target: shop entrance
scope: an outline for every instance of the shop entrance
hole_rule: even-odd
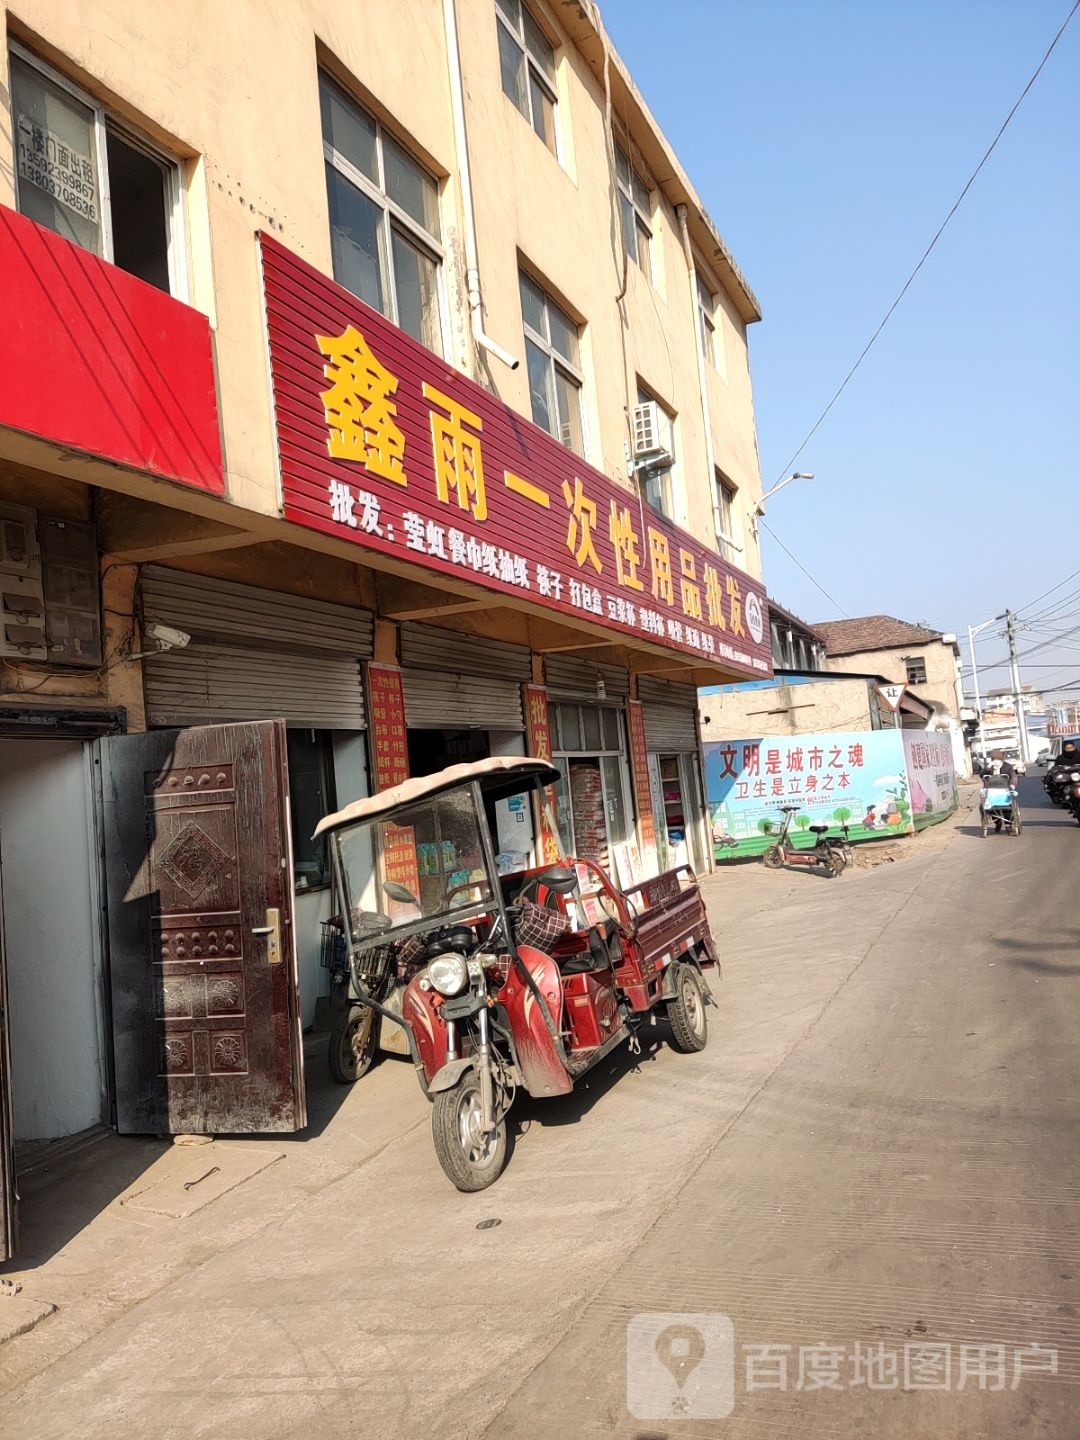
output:
[[[557,813],[561,836],[573,855],[592,860],[627,884],[632,877],[620,873],[627,863],[624,848],[634,840],[632,811],[628,801],[629,781],[622,707],[564,701],[554,701],[548,706],[554,763],[562,775],[556,787]]]
[[[662,846],[661,862],[665,868],[690,864],[698,875],[707,873],[708,865],[703,846],[702,805],[697,759],[695,753],[652,753],[649,758],[654,796],[654,807],[661,819],[657,834]]]

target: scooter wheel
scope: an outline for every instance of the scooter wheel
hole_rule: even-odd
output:
[[[667,1017],[671,1028],[673,1048],[682,1053],[694,1053],[702,1051],[707,1043],[707,1017],[704,992],[699,974],[695,967],[684,962],[679,964],[674,979],[674,995],[667,1005]]]
[[[848,863],[845,856],[841,852],[833,851],[830,856],[830,863],[829,867],[833,878],[838,877],[844,873]]]
[[[342,1084],[353,1084],[365,1075],[374,1062],[378,1030],[376,1014],[364,1005],[350,1003],[338,1014],[331,1031],[328,1049],[329,1069],[334,1080]]]
[[[764,851],[762,858],[763,863],[766,868],[775,869],[779,869],[783,868],[784,862],[783,853],[779,845],[773,845]]]
[[[486,1135],[481,1130],[482,1106],[479,1077],[470,1069],[452,1089],[437,1092],[434,1098],[432,1125],[434,1147],[441,1167],[454,1186],[461,1192],[476,1192],[486,1188],[499,1178],[507,1160],[507,1131],[505,1118],[501,1120],[493,1133]]]

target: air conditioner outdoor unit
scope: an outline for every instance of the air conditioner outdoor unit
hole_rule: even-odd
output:
[[[650,463],[653,467],[671,463],[673,459],[670,446],[670,421],[656,402],[650,401],[634,406],[632,413],[633,452],[635,461]]]

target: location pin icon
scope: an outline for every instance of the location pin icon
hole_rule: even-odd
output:
[[[677,1324],[666,1327],[656,1338],[655,1349],[659,1361],[670,1373],[681,1391],[692,1373],[705,1355],[706,1345],[701,1333],[696,1327],[686,1324]]]

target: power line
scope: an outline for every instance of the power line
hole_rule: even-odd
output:
[[[786,475],[828,415],[884,329],[927,260],[979,174],[998,144],[1007,128],[1046,64],[1080,5],[1080,0],[1075,0],[1073,6],[973,172],[883,318],[838,388],[800,445],[783,468],[776,483]]]
[[[1018,617],[1022,615],[1023,611],[1030,609],[1055,591],[1060,589],[1066,584],[1080,575],[1080,569],[1078,569],[1064,579],[1048,589],[1034,599],[1034,600],[1019,608],[1016,613]],[[1063,603],[1059,601],[1054,603]]]
[[[765,521],[763,517],[759,517],[759,523],[770,535],[802,572],[845,618],[851,618],[850,615],[809,571]],[[1080,6],[1080,0],[1076,2]]]

